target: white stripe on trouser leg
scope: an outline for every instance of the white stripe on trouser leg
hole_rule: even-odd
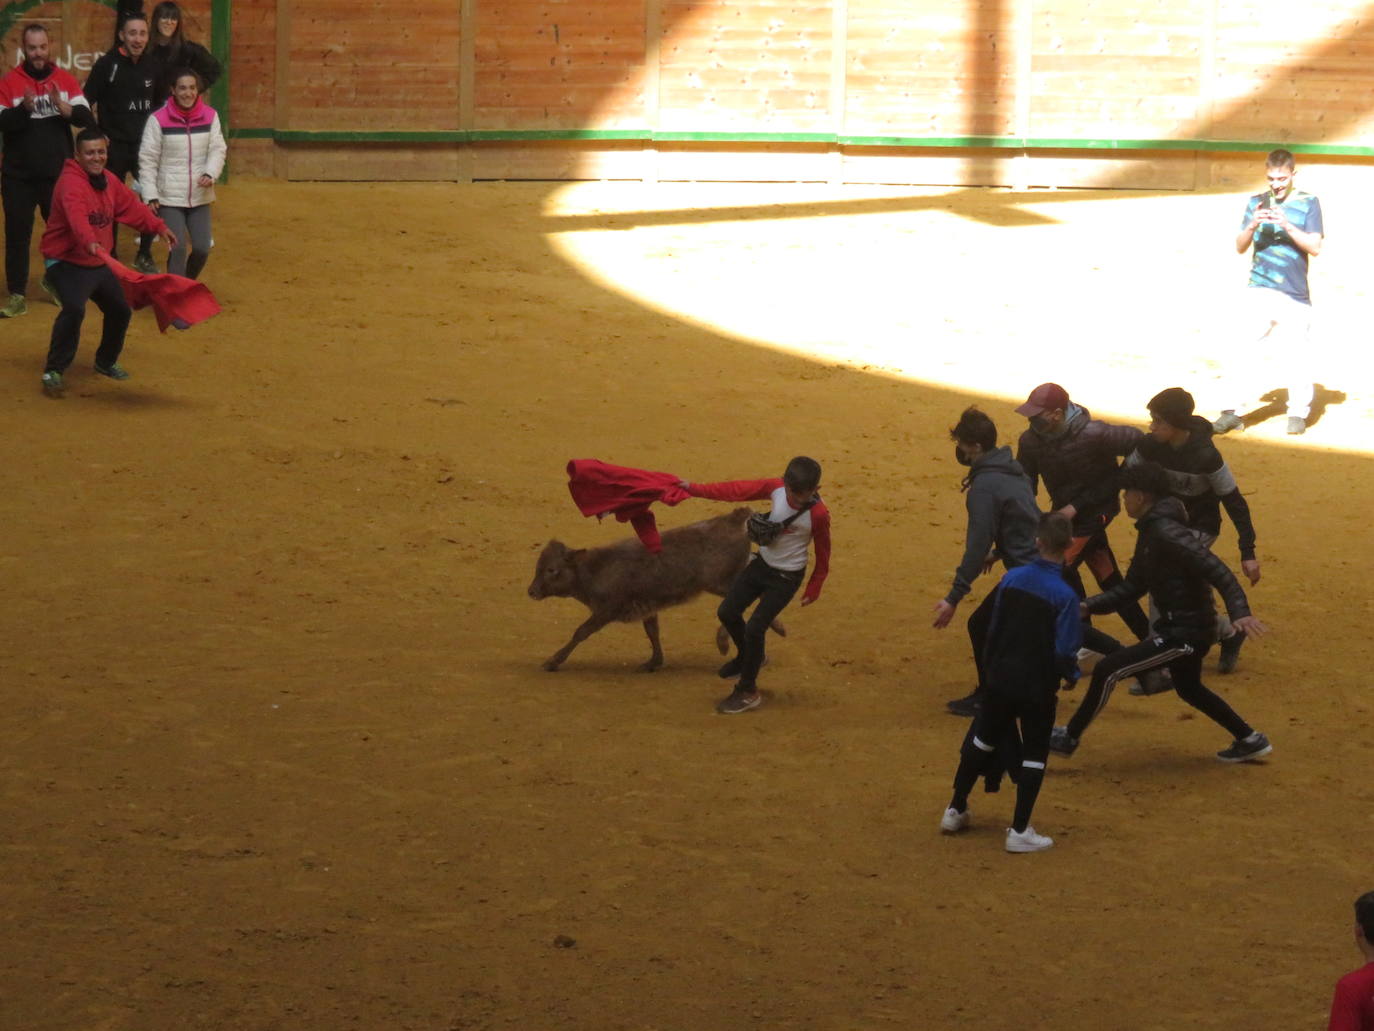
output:
[[[1111,694],[1118,681],[1168,664],[1177,659],[1192,654],[1193,648],[1187,644],[1168,649],[1146,659],[1124,666],[1108,675],[1105,681],[1102,696],[1089,721],[1093,722],[1106,705]]]
[[[990,753],[995,751],[995,747],[991,745],[987,744],[982,741],[976,735],[972,738],[972,742],[975,747],[981,751]]]
[[[1040,770],[1044,770],[1047,765],[1043,762],[1028,760],[1023,760],[1022,765],[1024,768]]]

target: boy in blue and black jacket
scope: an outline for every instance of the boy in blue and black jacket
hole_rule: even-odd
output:
[[[942,831],[953,834],[969,825],[968,794],[990,763],[1005,762],[1016,745],[1017,723],[1020,727],[1020,762],[1009,770],[1017,786],[1015,814],[1005,840],[1008,852],[1036,852],[1051,847],[1053,839],[1036,833],[1029,821],[1044,775],[1060,684],[1076,682],[1079,676],[1076,657],[1083,640],[1078,598],[1063,576],[1064,555],[1072,537],[1071,523],[1059,512],[1041,516],[1036,534],[1037,559],[1008,571],[996,589],[991,620],[982,658],[987,688],[983,703],[964,742],[951,800],[941,822]]]

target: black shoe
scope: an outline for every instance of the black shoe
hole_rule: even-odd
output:
[[[1218,666],[1219,674],[1229,674],[1235,671],[1241,649],[1246,639],[1245,631],[1238,630],[1229,637],[1223,639],[1220,643],[1220,654]]]
[[[718,676],[723,679],[732,679],[738,676],[742,666],[741,657],[737,656],[722,665],[718,671]]]
[[[1217,758],[1224,762],[1235,763],[1256,760],[1269,754],[1273,751],[1271,742],[1263,733],[1253,732],[1247,738],[1234,740],[1228,748],[1217,753]]]
[[[1064,756],[1071,756],[1079,745],[1079,740],[1069,734],[1067,727],[1054,727],[1051,735],[1049,747],[1051,751]]]
[[[1129,693],[1134,696],[1150,696],[1174,690],[1175,686],[1171,675],[1167,669],[1161,668],[1147,671],[1139,676],[1129,689]]]
[[[954,715],[971,718],[976,715],[981,708],[982,702],[981,694],[976,690],[967,696],[947,702],[947,708]]]

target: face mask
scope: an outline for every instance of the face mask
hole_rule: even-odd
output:
[[[972,461],[967,456],[961,447],[956,444],[955,453],[956,461],[961,465],[967,467],[972,466]]]

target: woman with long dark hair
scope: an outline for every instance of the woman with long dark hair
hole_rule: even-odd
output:
[[[153,105],[155,109],[168,99],[173,87],[175,74],[180,70],[188,68],[196,73],[207,91],[222,74],[221,65],[204,46],[186,38],[183,29],[183,15],[178,5],[170,0],[164,0],[154,7],[151,17],[149,55],[155,70]]]

